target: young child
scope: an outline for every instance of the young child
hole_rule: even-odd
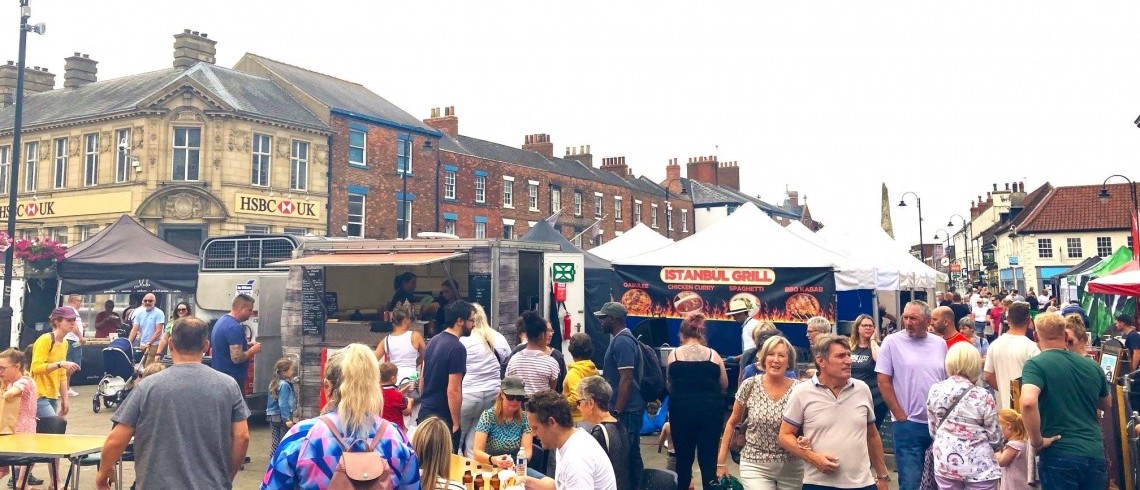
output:
[[[384,401],[382,415],[384,419],[398,426],[402,431],[406,432],[406,427],[404,423],[404,416],[411,414],[411,406],[408,402],[403,391],[396,387],[398,368],[395,364],[388,362],[382,362],[380,366],[381,387]]]
[[[0,353],[0,381],[2,381],[4,404],[18,402],[19,406],[19,413],[14,429],[14,433],[35,433],[37,425],[36,410],[37,397],[35,381],[25,372],[25,353],[17,349],[10,348]],[[0,477],[8,473],[8,466],[3,466],[0,470]],[[12,481],[18,480],[19,475],[15,474]]]
[[[270,394],[266,414],[272,430],[270,454],[274,454],[279,443],[286,431],[294,425],[295,391],[291,381],[295,375],[296,367],[292,358],[285,357],[278,360],[275,365],[275,377],[270,384]]]
[[[1003,449],[997,456],[997,462],[1004,470],[1000,486],[1000,490],[1029,490],[1033,488],[1028,482],[1027,441],[1027,433],[1021,415],[1012,409],[1004,409],[999,412],[999,423],[1004,437],[1007,441]]]

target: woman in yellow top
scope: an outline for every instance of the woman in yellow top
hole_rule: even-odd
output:
[[[69,413],[68,387],[68,377],[79,369],[79,365],[65,360],[68,346],[64,339],[67,333],[74,330],[77,314],[74,309],[65,306],[54,309],[49,317],[52,331],[41,336],[34,342],[32,349],[31,371],[37,387],[37,417],[65,416]]]
[[[578,387],[582,379],[599,374],[598,370],[591,359],[593,354],[593,339],[586,333],[580,332],[572,335],[569,341],[568,349],[574,361],[568,368],[563,387],[563,393],[571,408],[572,419],[574,423],[582,422],[583,416],[578,407],[579,395]]]

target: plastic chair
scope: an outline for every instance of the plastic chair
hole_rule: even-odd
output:
[[[53,488],[60,488],[58,476],[57,458],[26,458],[24,462],[25,468],[21,475],[20,484],[19,488],[23,489],[27,488],[31,465],[39,463],[44,463],[48,466],[50,479],[51,484]],[[65,434],[67,426],[67,419],[59,416],[51,416],[37,419],[37,433],[48,434]]]
[[[651,468],[646,468],[643,472],[641,487],[642,490],[677,490],[678,484],[678,477],[677,473],[667,470]]]

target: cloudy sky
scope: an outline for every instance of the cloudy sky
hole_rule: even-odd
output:
[[[62,86],[63,58],[78,50],[99,61],[100,80],[171,66],[172,35],[188,27],[218,40],[218,63],[228,67],[249,51],[361,83],[415,115],[426,118],[431,107],[456,105],[462,134],[518,146],[526,133],[551,133],[558,154],[569,146],[591,144],[596,159],[623,155],[636,172],[660,180],[668,159],[718,154],[722,161],[739,161],[744,190],[771,202],[782,201],[786,187],[806,195],[815,218],[845,228],[877,225],[880,184],[886,182],[895,201],[906,190],[922,195],[927,239],[954,213],[967,215],[970,202],[1000,182],[1024,181],[1028,191],[1048,181],[1056,185],[1097,184],[1114,172],[1140,178],[1140,130],[1131,123],[1140,112],[1140,3],[1123,1],[1081,2],[1021,1],[979,2],[884,1],[708,2],[436,2],[294,1],[32,0],[33,21],[48,24],[47,35],[29,37],[28,64],[49,67]],[[16,59],[18,8],[10,1],[0,14],[0,57]],[[915,208],[892,208],[898,238],[917,243]]]

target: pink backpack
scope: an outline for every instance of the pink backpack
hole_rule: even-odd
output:
[[[365,451],[352,452],[343,439],[335,423],[325,415],[319,418],[329,427],[342,449],[342,455],[328,486],[327,490],[392,490],[394,487],[392,483],[393,471],[380,453],[376,452],[376,448],[387,429],[389,423],[382,419],[375,435]]]

